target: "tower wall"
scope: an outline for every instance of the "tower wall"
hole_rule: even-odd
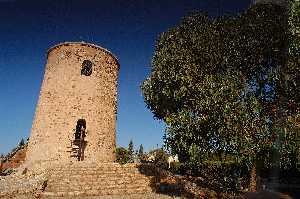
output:
[[[26,161],[28,165],[42,164],[46,166],[49,163],[77,161],[75,158],[70,157],[70,152],[68,152],[71,142],[74,138],[74,130],[79,119],[86,119],[86,125],[87,135],[85,139],[87,142],[84,152],[84,161],[96,162],[111,162],[115,161],[115,141],[117,101],[117,84],[119,65],[117,59],[108,51],[98,46],[92,44],[75,42],[67,42],[55,46],[49,49],[48,54],[44,77],[36,110],[31,132]],[[92,62],[92,72],[90,76],[82,75],[82,64],[84,60],[88,60]]]

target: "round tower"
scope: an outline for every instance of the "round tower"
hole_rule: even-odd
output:
[[[27,165],[35,165],[37,164],[47,166],[48,163],[66,162],[73,161],[85,161],[98,163],[115,161],[115,141],[117,101],[117,84],[119,65],[117,60],[114,55],[107,50],[97,45],[81,42],[66,42],[54,46],[48,50],[44,77],[36,110],[31,131],[26,160]]]

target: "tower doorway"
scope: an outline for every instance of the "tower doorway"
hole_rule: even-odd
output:
[[[83,161],[84,159],[84,153],[87,141],[85,141],[85,138],[87,134],[86,125],[86,120],[84,119],[79,119],[77,122],[74,135],[74,139],[72,140],[71,141],[71,149],[72,147],[71,153],[71,157],[76,157],[78,161]]]

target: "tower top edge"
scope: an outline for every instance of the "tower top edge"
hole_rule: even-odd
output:
[[[83,41],[81,42],[65,42],[59,43],[51,47],[47,50],[47,58],[49,54],[52,50],[53,50],[62,46],[78,45],[83,46],[87,46],[93,48],[98,49],[107,53],[113,57],[117,62],[118,66],[119,64],[119,62],[116,56],[111,52],[105,48],[102,47],[91,43],[83,42]]]
[[[285,7],[288,5],[288,1],[286,0],[254,0],[254,2],[252,3],[257,4],[274,4]]]

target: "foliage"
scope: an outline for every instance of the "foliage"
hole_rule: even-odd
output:
[[[134,147],[133,142],[131,139],[128,145],[128,147],[127,149],[123,147],[117,147],[116,150],[116,161],[121,164],[132,163],[134,162],[135,155],[134,151]]]
[[[25,142],[23,138],[22,138],[19,143],[18,146],[21,147],[25,145]]]
[[[161,148],[159,149],[157,149],[150,151],[148,155],[154,155],[155,159],[153,163],[154,163],[155,166],[159,168],[166,169],[168,168],[168,154]]]
[[[186,171],[184,167],[184,164],[179,162],[172,162],[170,165],[169,171],[173,173],[173,174],[177,174],[182,175],[186,174]]]
[[[141,163],[142,158],[143,160],[144,158],[144,151],[142,143],[139,147],[139,149],[137,155],[138,158]]]
[[[122,147],[117,147],[116,150],[116,162],[120,163],[121,164],[125,164],[130,162],[130,158],[128,150]]]
[[[14,148],[6,155],[1,154],[1,156],[2,162],[6,162],[7,161],[11,158],[20,150],[27,146],[29,139],[27,139],[26,143],[23,138],[22,138],[17,146],[17,147]]]
[[[157,41],[153,59],[151,75],[142,83],[142,90],[147,107],[153,112],[155,118],[162,120],[167,124],[165,139],[166,146],[174,153],[179,155],[179,160],[185,163],[188,168],[199,167],[209,160],[215,157],[222,163],[227,163],[226,156],[230,155],[231,159],[243,168],[251,168],[255,163],[265,167],[271,167],[277,164],[282,167],[291,167],[293,162],[299,162],[299,127],[295,121],[299,116],[300,94],[300,69],[297,43],[299,39],[299,34],[293,34],[289,25],[293,27],[294,33],[298,28],[299,18],[295,17],[296,8],[289,19],[286,9],[277,5],[265,4],[255,4],[244,13],[236,17],[228,16],[213,19],[202,13],[196,13],[183,19],[179,25],[161,34]]]
[[[242,173],[244,169],[240,167],[240,165],[236,163],[232,163],[226,164],[228,163],[212,162],[208,162],[204,164],[199,168],[198,169],[198,175],[202,177],[204,179],[202,183],[202,187],[203,185],[212,189],[218,192],[237,192],[243,185],[243,180],[245,180],[239,176],[246,176],[242,174]]]
[[[132,163],[134,162],[134,149],[133,142],[131,139],[128,146],[128,148],[129,162]]]
[[[0,157],[0,175],[5,176],[5,175],[9,175],[14,172],[14,169],[10,168],[3,169],[2,167],[4,165],[2,164],[8,161],[15,156],[15,154],[20,150],[25,148],[23,147],[26,147],[28,143],[28,138],[26,142],[25,142],[23,138],[22,138],[18,144],[18,146],[14,148],[6,155],[1,154]]]

